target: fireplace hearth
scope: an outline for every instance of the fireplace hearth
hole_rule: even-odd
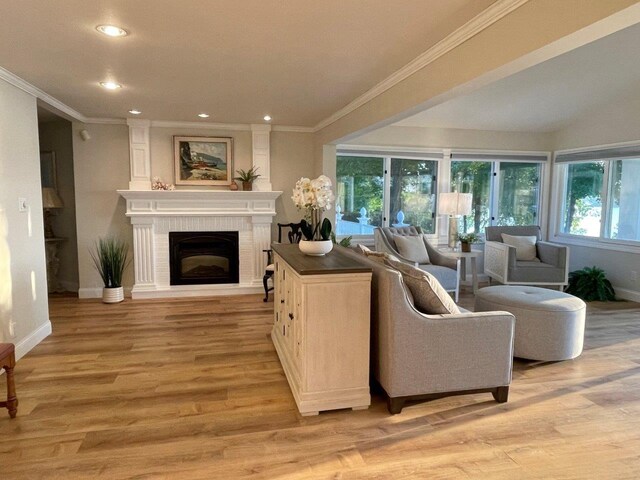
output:
[[[239,284],[239,243],[238,232],[219,232],[169,232],[169,247],[170,285],[232,284]]]

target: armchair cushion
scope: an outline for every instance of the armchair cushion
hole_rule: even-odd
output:
[[[394,268],[402,274],[403,279],[411,293],[413,297],[415,308],[422,313],[431,314],[456,314],[460,313],[459,309],[450,296],[434,276],[417,268],[400,261],[390,259],[386,259],[385,264]]]
[[[521,261],[534,261],[536,258],[536,248],[537,236],[516,236],[503,233],[501,235],[503,243],[512,246],[516,248],[516,260]]]
[[[393,238],[396,245],[401,256],[419,264],[429,264],[430,262],[429,255],[422,237],[422,235],[413,236],[403,235],[394,235]]]

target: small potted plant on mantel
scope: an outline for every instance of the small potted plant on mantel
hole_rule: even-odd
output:
[[[478,243],[480,239],[478,235],[474,233],[468,233],[466,234],[458,234],[457,237],[461,244],[461,252],[471,252],[471,244]]]
[[[124,295],[122,283],[123,272],[129,263],[128,254],[128,246],[123,240],[114,237],[100,238],[95,246],[95,251],[90,251],[94,264],[103,281],[104,286],[102,299],[104,303],[118,303],[124,301]]]
[[[243,191],[252,191],[252,185],[255,180],[261,176],[257,173],[258,167],[255,166],[245,171],[246,170],[240,169],[236,170],[237,175],[239,175],[233,179],[235,180],[242,181]]]

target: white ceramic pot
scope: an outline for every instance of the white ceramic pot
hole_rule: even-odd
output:
[[[322,256],[328,253],[332,250],[333,246],[333,242],[330,240],[312,241],[304,240],[299,241],[299,247],[301,252],[307,255],[314,256]]]
[[[118,303],[124,301],[124,294],[123,287],[108,288],[104,287],[103,290],[103,295],[102,297],[103,303]]]

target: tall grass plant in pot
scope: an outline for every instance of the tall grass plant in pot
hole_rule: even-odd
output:
[[[100,275],[104,285],[102,298],[104,303],[118,303],[124,301],[124,294],[122,284],[122,279],[124,271],[130,261],[128,257],[128,245],[121,239],[114,237],[101,238],[97,241],[94,249],[90,253],[96,269]]]

